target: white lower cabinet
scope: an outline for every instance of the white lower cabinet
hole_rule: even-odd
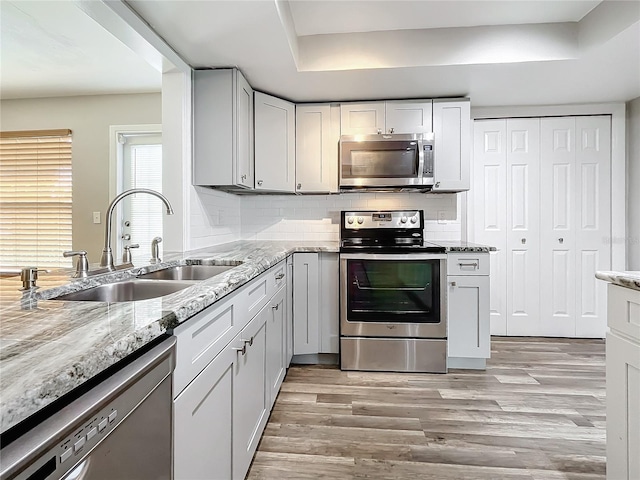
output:
[[[234,348],[239,348],[244,350],[238,350],[234,371],[233,400],[232,404],[233,412],[233,438],[232,473],[234,479],[244,479],[261,436],[264,427],[267,421],[270,408],[268,404],[268,392],[266,388],[267,326],[272,308],[268,304],[241,332]],[[215,470],[211,473],[217,474]]]
[[[288,304],[287,295],[289,278],[287,265],[284,260],[244,286],[237,292],[216,303],[175,330],[180,354],[175,368],[181,382],[174,382],[174,479],[179,480],[212,479],[244,479],[285,375],[288,364],[287,339]],[[237,334],[222,348],[217,348],[233,329]],[[205,364],[201,359],[207,354],[211,360]]]
[[[293,334],[294,355],[339,354],[339,299],[338,284],[339,268],[338,254],[326,252],[320,253],[297,253],[293,255]]]
[[[447,283],[448,329],[448,368],[484,369],[486,365],[486,358],[490,358],[490,325],[489,292],[490,285],[489,274],[489,253],[479,253],[464,254],[449,254],[447,261],[448,268]]]

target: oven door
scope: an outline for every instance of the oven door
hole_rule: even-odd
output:
[[[447,316],[446,291],[446,255],[422,253],[408,254],[340,254],[340,332],[342,336],[376,337],[435,338],[446,338],[447,334],[446,320]]]

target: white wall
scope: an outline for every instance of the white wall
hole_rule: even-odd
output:
[[[626,238],[627,252],[627,266],[629,270],[640,271],[640,97],[639,97],[627,103],[627,193],[626,197],[627,203],[627,234]]]
[[[241,234],[243,239],[260,240],[301,240],[338,241],[340,213],[343,210],[358,209],[365,210],[388,209],[423,209],[425,213],[425,238],[436,240],[461,240],[461,227],[458,196],[453,194],[385,193],[347,193],[338,195],[282,195],[242,196],[241,201],[242,211]]]
[[[84,96],[7,100],[0,102],[0,124],[3,131],[51,129],[72,129],[73,219],[73,248],[87,250],[90,262],[98,262],[104,241],[104,215],[109,203],[109,125],[162,124],[161,98],[160,93],[145,94]],[[101,224],[93,224],[92,211],[101,211],[103,219]]]

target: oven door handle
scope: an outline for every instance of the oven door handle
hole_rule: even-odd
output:
[[[365,287],[360,285],[357,277],[355,275],[352,284],[354,285],[360,290],[371,290],[394,291],[424,291],[430,286],[429,282],[424,288],[410,287]]]

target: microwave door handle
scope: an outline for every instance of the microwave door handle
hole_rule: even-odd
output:
[[[420,139],[418,142],[418,177],[421,181],[422,180],[424,176],[424,156],[423,143]]]

